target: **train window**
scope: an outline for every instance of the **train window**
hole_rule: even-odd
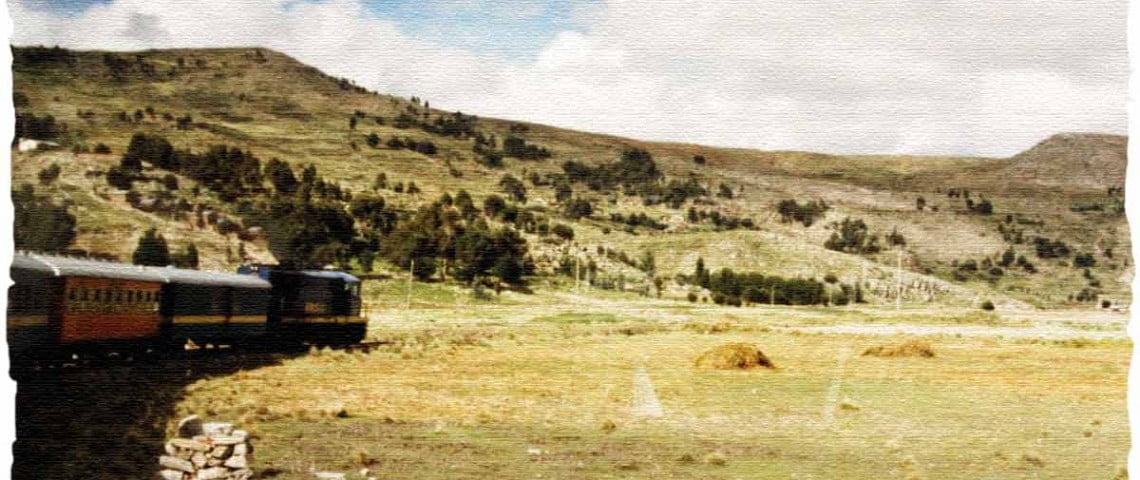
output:
[[[127,294],[127,299],[126,299],[128,303],[133,303],[134,301],[134,291],[128,291]]]
[[[73,288],[69,290],[69,300],[73,301],[77,300],[78,294],[77,288]]]
[[[98,289],[94,289],[96,290],[93,290],[93,300],[97,302],[98,302],[102,300],[102,290]]]

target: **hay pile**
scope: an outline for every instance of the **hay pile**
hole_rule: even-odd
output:
[[[930,344],[924,340],[912,339],[896,345],[876,346],[870,347],[863,351],[862,356],[895,357],[916,357],[931,358],[935,356],[934,352]]]
[[[756,345],[743,343],[731,343],[719,346],[705,352],[696,359],[695,365],[700,368],[708,368],[724,370],[745,370],[759,367],[770,368],[775,368],[774,364],[763,354]]]

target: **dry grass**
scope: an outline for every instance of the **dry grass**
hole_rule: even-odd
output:
[[[935,354],[933,349],[927,341],[918,339],[910,339],[901,343],[892,345],[882,345],[869,347],[863,351],[862,356],[893,357],[914,357],[933,358]]]
[[[746,370],[760,367],[771,369],[776,367],[755,344],[737,343],[732,343],[718,346],[703,353],[695,360],[695,365],[700,368],[708,368],[724,370]]]

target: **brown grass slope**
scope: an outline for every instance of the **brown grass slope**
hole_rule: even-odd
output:
[[[1052,186],[1073,186],[1100,189],[1111,187],[1122,187],[1127,165],[1127,146],[1128,140],[1127,136],[1085,133],[1063,133],[1054,135],[1012,158],[1013,162],[1006,172],[1022,181]]]

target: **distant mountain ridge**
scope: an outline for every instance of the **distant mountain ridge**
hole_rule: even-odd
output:
[[[1127,167],[1128,136],[1094,133],[1060,133],[1043,140],[1031,148],[1012,157],[1012,163],[1005,171],[1010,175],[1025,182],[1053,186],[1066,186],[1096,188],[1122,187]]]

